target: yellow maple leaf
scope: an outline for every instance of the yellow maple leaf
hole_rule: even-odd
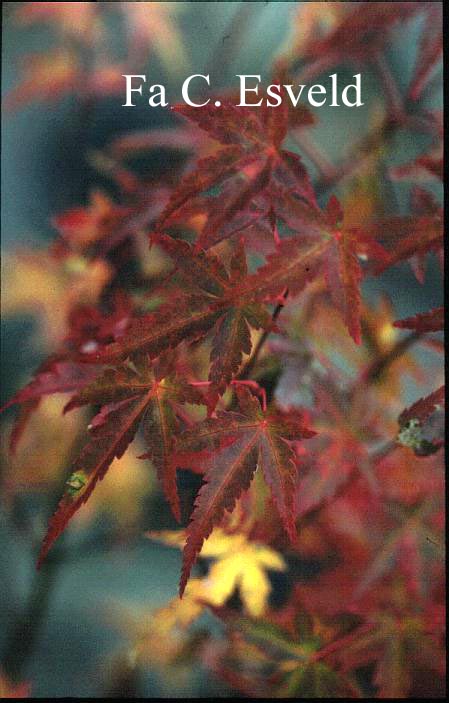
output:
[[[215,606],[222,606],[238,587],[242,602],[248,613],[254,617],[259,617],[265,612],[271,587],[266,570],[284,571],[287,567],[282,557],[272,549],[259,543],[249,541],[244,534],[226,534],[221,528],[216,528],[204,543],[200,556],[214,559],[206,578],[190,587],[193,596]],[[149,537],[165,544],[182,548],[185,542],[185,532],[160,531],[147,533]]]

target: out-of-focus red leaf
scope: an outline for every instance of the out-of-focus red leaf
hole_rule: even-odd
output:
[[[27,56],[24,63],[23,76],[21,83],[6,94],[3,104],[6,111],[11,111],[21,107],[36,99],[43,101],[49,101],[56,100],[62,95],[78,88],[81,80],[81,73],[76,56],[63,49],[59,49],[50,54]]]
[[[412,329],[420,333],[440,331],[444,329],[444,307],[440,307],[426,313],[419,313],[415,316],[396,321],[393,323],[395,327],[406,329]]]

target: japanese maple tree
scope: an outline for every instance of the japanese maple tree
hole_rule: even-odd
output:
[[[400,320],[387,296],[374,303],[363,284],[406,263],[423,286],[427,261],[443,260],[443,210],[430,187],[441,179],[441,126],[438,113],[423,109],[421,102],[441,53],[440,3],[307,3],[300,9],[291,49],[277,60],[272,74],[310,79],[343,63],[377,71],[385,90],[386,114],[349,157],[331,165],[308,134],[320,115],[307,109],[237,107],[225,92],[220,107],[174,107],[178,125],[163,134],[139,136],[136,149],[188,141],[195,151],[178,178],[162,173],[159,183],[147,182],[127,165],[125,141],[113,145],[97,164],[115,182],[120,198],[94,191],[90,203],[54,216],[57,238],[47,252],[19,256],[25,275],[36,263],[59,283],[59,299],[43,301],[48,321],[55,305],[65,309],[52,329],[52,354],[8,403],[19,407],[11,438],[11,451],[19,449],[44,398],[65,393],[64,414],[88,407],[83,447],[66,468],[64,489],[41,546],[37,568],[44,566],[55,543],[116,462],[139,440],[139,458],[153,472],[180,530],[151,531],[147,537],[184,550],[179,597],[151,615],[152,631],[160,634],[157,665],[177,666],[185,653],[198,658],[232,689],[250,697],[398,697],[439,695],[443,672],[443,446],[444,390],[441,358],[444,308],[417,311]],[[418,12],[424,21],[415,67],[405,93],[398,90],[384,50],[392,29]],[[399,130],[420,130],[429,137],[430,149],[411,163],[380,172],[377,164]],[[81,66],[58,56],[58,78],[47,89],[46,98],[77,90],[92,91],[104,66],[95,66],[85,83]],[[372,179],[410,181],[408,213],[379,207]],[[19,16],[24,22],[51,21],[67,32],[67,3],[24,3]],[[7,99],[10,109],[33,98],[33,81],[49,70],[36,62]],[[222,624],[222,634],[195,640],[191,626],[206,609]],[[139,39],[134,50],[139,56],[152,32],[151,22],[140,24],[137,3],[123,3]],[[152,661],[146,638],[130,618],[125,627],[141,662]],[[107,12],[82,2],[79,21],[91,28],[92,14]],[[192,503],[180,475],[196,477],[199,488]],[[288,573],[289,583],[276,603],[276,578]],[[301,578],[300,564],[314,563],[315,576]],[[160,7],[153,24],[169,22]],[[136,276],[122,276],[124,266],[131,266]],[[110,80],[106,92],[121,90]],[[420,359],[431,357],[430,371]],[[310,158],[318,175],[305,165]]]

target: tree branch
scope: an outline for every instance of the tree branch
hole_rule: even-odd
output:
[[[236,380],[243,380],[248,379],[258,359],[260,353],[270,333],[271,333],[277,319],[285,304],[285,301],[288,295],[288,289],[283,296],[283,300],[278,303],[275,308],[272,315],[272,320],[270,326],[263,332],[255,346],[253,352],[234,379]]]
[[[379,380],[388,367],[411,347],[416,342],[422,337],[422,333],[416,332],[400,340],[396,343],[394,347],[385,354],[374,360],[374,361],[363,374],[363,379],[366,384],[372,384]]]

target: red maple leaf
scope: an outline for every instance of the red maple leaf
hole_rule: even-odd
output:
[[[134,438],[141,423],[149,450],[145,456],[151,458],[155,466],[166,496],[176,517],[180,518],[179,502],[176,485],[176,474],[170,461],[175,434],[179,430],[178,409],[182,403],[202,403],[202,397],[197,388],[175,377],[169,360],[160,360],[152,370],[144,357],[138,363],[107,370],[92,383],[86,386],[67,404],[65,411],[88,404],[102,406],[89,425],[90,439],[72,466],[66,490],[55,513],[50,521],[47,534],[42,546],[38,563],[40,565],[54,542],[62,532],[73,515],[88,499],[98,481],[104,477],[113,460],[122,456]]]
[[[156,226],[159,230],[167,227],[181,215],[183,206],[188,202],[190,208],[192,199],[205,195],[207,191],[226,182],[218,197],[201,200],[207,212],[207,219],[197,243],[199,247],[207,248],[252,224],[254,220],[264,218],[271,222],[274,232],[279,195],[292,194],[309,203],[311,207],[316,206],[314,191],[305,168],[297,154],[281,148],[289,126],[289,109],[285,100],[276,110],[261,106],[257,109],[242,107],[227,103],[217,107],[209,105],[200,110],[184,105],[177,105],[174,110],[193,121],[211,137],[219,141],[222,146],[215,154],[199,161],[195,169],[186,175],[172,195]]]
[[[412,317],[411,317],[396,321],[393,323],[395,327],[414,330],[421,333],[439,331],[444,328],[444,307],[439,307],[425,313],[419,313]]]
[[[180,595],[184,591],[190,572],[204,541],[210,534],[214,526],[220,524],[226,510],[231,511],[240,495],[248,488],[257,467],[261,469],[285,529],[293,540],[295,535],[294,493],[298,470],[296,454],[289,442],[311,437],[316,433],[304,427],[302,414],[298,412],[284,413],[278,410],[264,413],[259,403],[246,387],[237,387],[240,412],[218,410],[216,418],[210,418],[183,433],[178,439],[173,457],[174,466],[205,465],[204,483],[197,496],[190,523],[187,529],[187,540],[184,550],[183,567],[180,585]]]

